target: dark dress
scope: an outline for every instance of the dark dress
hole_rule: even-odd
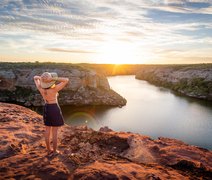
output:
[[[56,103],[52,104],[47,104],[47,102],[44,106],[43,114],[44,124],[47,126],[60,126],[64,125],[64,121],[60,106]]]

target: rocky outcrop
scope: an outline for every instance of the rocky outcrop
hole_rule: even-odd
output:
[[[26,108],[16,105],[0,103],[0,124],[1,128],[0,135],[0,179],[56,179],[68,179],[73,180],[87,179],[91,180],[100,179],[130,179],[134,180],[141,179],[209,179],[212,177],[212,152],[206,149],[186,144],[179,140],[161,137],[155,140],[143,135],[129,132],[117,132],[107,127],[101,127],[98,132],[86,126],[62,126],[59,136],[59,144],[58,148],[61,153],[57,155],[47,156],[43,135],[44,128],[41,116],[34,112]]]
[[[153,84],[164,87],[169,88],[181,94],[191,97],[193,97],[201,99],[212,100],[212,65],[206,65],[208,64],[204,65],[173,65],[144,67],[140,69],[140,71],[136,74],[136,78],[141,80],[145,80]]]
[[[40,106],[44,103],[41,96],[37,90],[34,83],[33,79],[34,75],[40,75],[46,71],[53,72],[57,72],[59,76],[68,77],[70,81],[68,85],[60,92],[59,101],[60,105],[103,105],[122,106],[126,104],[126,100],[110,88],[107,78],[103,75],[91,69],[86,69],[86,67],[69,65],[65,66],[64,65],[52,64],[48,65],[44,64],[37,65],[32,63],[30,64],[23,64],[22,67],[20,63],[9,64],[0,66],[0,101],[7,102],[13,102],[20,103],[26,106]]]

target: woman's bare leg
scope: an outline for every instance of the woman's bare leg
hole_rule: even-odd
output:
[[[50,143],[50,136],[51,126],[46,126],[45,135],[46,149],[47,147],[48,152],[51,152]]]
[[[57,149],[57,137],[58,131],[58,127],[52,127],[52,131],[53,145],[53,151],[54,153],[58,152]]]

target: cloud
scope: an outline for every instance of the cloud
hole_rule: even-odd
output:
[[[96,53],[92,51],[80,50],[69,50],[58,48],[47,48],[48,51],[61,52],[74,53],[81,53],[79,54],[84,53]]]
[[[120,28],[131,29],[140,27],[147,26],[158,21],[166,23],[173,22],[173,20],[180,21],[190,19],[190,22],[198,20],[203,20],[207,21],[208,17],[198,17],[204,13],[211,13],[211,7],[201,8],[197,10],[185,4],[191,3],[191,1],[159,1],[155,0],[149,1],[140,1],[136,0],[132,2],[130,1],[105,0],[101,1],[91,0],[56,1],[58,0],[46,1],[34,1],[30,0],[16,1],[10,1],[4,0],[0,2],[0,30],[4,31],[9,30],[18,31],[34,31],[38,33],[50,33],[58,35],[73,37],[77,36],[80,37],[84,35],[92,36],[92,34],[97,33],[103,35],[108,35],[107,29],[114,31],[118,29],[120,32]],[[195,1],[195,3],[202,3],[209,4],[207,1]],[[189,16],[190,13],[197,13],[198,15],[194,16],[194,15]],[[179,15],[182,13],[187,15]]]
[[[178,46],[182,47],[184,51],[190,52],[190,49],[194,48],[193,55],[199,45],[204,48],[207,53],[212,50],[204,47],[211,46],[212,18],[212,12],[211,1],[203,0],[136,0],[132,1],[128,0],[73,0],[69,1],[61,0],[2,0],[0,3],[0,35],[1,45],[0,50],[8,49],[17,52],[33,52],[37,52],[50,53],[50,51],[60,54],[81,54],[93,56],[93,54],[98,53],[96,49],[111,40],[118,41],[135,46],[138,49],[145,50],[159,56],[166,54],[172,55],[178,52]],[[157,49],[161,47],[161,51],[151,51],[151,49]]]

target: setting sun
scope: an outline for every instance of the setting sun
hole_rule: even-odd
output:
[[[99,47],[98,53],[96,59],[101,62],[105,63],[118,64],[129,64],[133,62],[135,62],[139,59],[136,56],[136,47],[129,43],[125,43],[116,41],[108,41],[108,42]]]

